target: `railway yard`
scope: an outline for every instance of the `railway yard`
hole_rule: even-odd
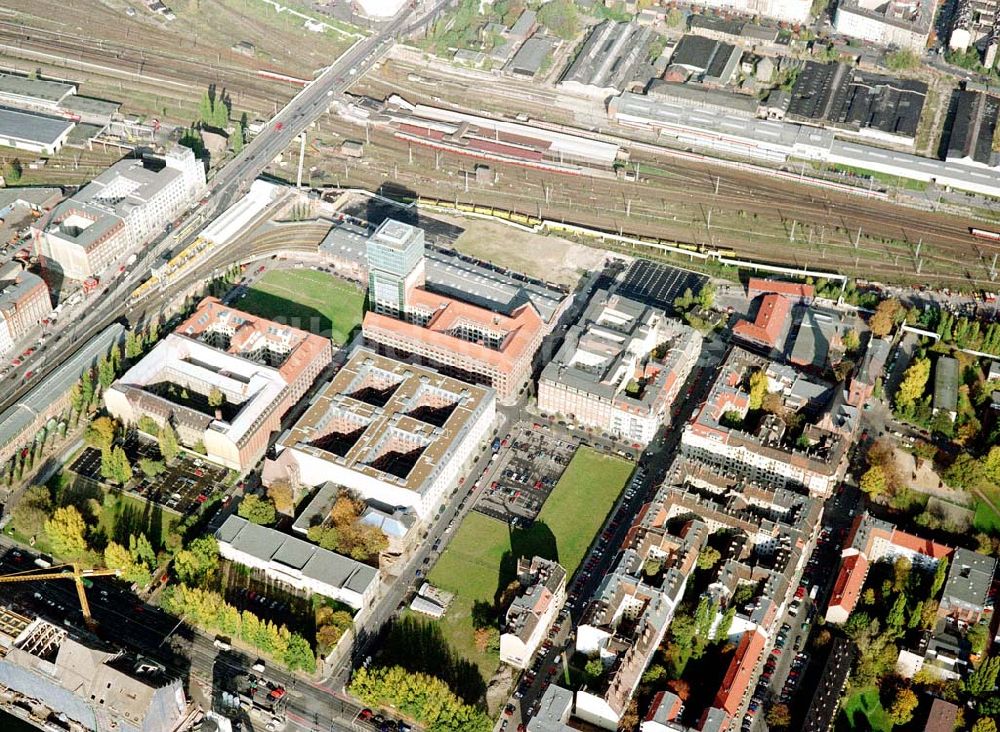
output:
[[[268,117],[295,95],[298,87],[282,81],[260,77],[260,69],[308,80],[362,36],[355,28],[340,24],[315,32],[306,29],[301,19],[286,13],[279,14],[261,0],[205,0],[173,3],[174,20],[150,12],[142,4],[115,0],[86,2],[87,12],[65,13],[65,4],[55,0],[10,0],[0,11],[0,57],[5,68],[79,82],[86,94],[122,102],[124,114],[187,125],[198,118],[198,103],[210,85],[231,96],[233,112]],[[133,15],[126,13],[135,4]]]
[[[794,179],[717,163],[691,152],[666,150],[638,131],[615,127],[608,119],[599,100],[572,99],[556,90],[500,77],[470,87],[460,71],[452,77],[436,63],[421,64],[408,49],[353,85],[351,93],[382,99],[395,92],[409,101],[496,116],[506,113],[616,141],[629,151],[629,176],[566,175],[495,161],[490,184],[474,180],[475,159],[410,144],[383,128],[364,129],[331,113],[317,122],[309,139],[303,183],[314,186],[364,187],[402,198],[425,197],[508,209],[541,218],[712,249],[731,250],[741,257],[846,273],[869,273],[876,264],[882,280],[983,286],[993,281],[996,244],[969,236],[969,219],[800,183]],[[265,117],[295,94],[296,85],[260,76],[261,69],[305,79],[360,37],[360,32],[336,21],[323,32],[307,32],[300,18],[276,12],[261,0],[203,0],[197,5],[179,4],[171,22],[142,8],[128,17],[125,2],[91,3],[93,12],[64,20],[56,0],[12,0],[0,15],[0,50],[5,68],[79,81],[85,94],[123,101],[123,112],[143,120],[164,119],[186,125],[197,119],[199,101],[210,86],[231,98],[233,112]],[[96,145],[91,149],[66,149],[49,160],[47,167],[26,171],[25,183],[86,181],[119,152]],[[294,142],[270,170],[278,178],[295,179],[298,147]],[[339,143],[346,139],[368,140],[363,159],[346,158],[339,153]],[[199,17],[208,12],[233,22],[199,23]]]
[[[651,145],[633,146],[628,169],[639,171],[636,179],[561,174],[492,161],[493,180],[478,184],[472,174],[477,160],[447,151],[437,151],[396,138],[389,130],[371,125],[368,130],[332,115],[317,130],[307,147],[305,184],[367,188],[398,197],[425,197],[506,208],[533,216],[623,233],[733,250],[737,255],[757,260],[870,276],[875,265],[881,279],[900,282],[939,282],[946,286],[989,283],[996,245],[974,239],[969,232],[970,219],[947,214],[914,209],[853,193],[845,193],[716,164],[698,155],[651,151]],[[478,96],[440,82],[431,86],[406,80],[408,69],[391,62],[353,86],[352,93],[382,98],[393,91],[411,101],[469,111],[495,89],[481,89]],[[361,160],[340,156],[338,143],[346,139],[369,141]],[[272,166],[273,174],[294,179],[297,150],[290,150],[287,159]],[[558,105],[549,105],[548,121],[567,123],[568,111]],[[520,105],[526,114],[541,114],[545,104],[539,99]],[[622,145],[629,146],[622,131],[604,128],[602,133],[622,135]]]

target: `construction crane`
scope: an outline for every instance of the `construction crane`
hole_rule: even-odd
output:
[[[107,576],[116,576],[120,574],[120,570],[104,569],[82,569],[76,562],[54,566],[43,572],[32,570],[0,576],[0,583],[39,581],[62,579],[69,579],[75,582],[85,624],[92,631],[96,630],[97,624],[91,614],[89,605],[85,592],[85,581],[92,577]]]

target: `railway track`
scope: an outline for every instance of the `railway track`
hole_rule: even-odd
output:
[[[350,182],[374,189],[389,181],[425,196],[497,206],[592,227],[732,249],[749,258],[801,266],[809,265],[882,278],[893,276],[900,281],[940,281],[952,286],[963,283],[989,284],[989,264],[995,247],[977,246],[963,219],[918,211],[821,189],[800,187],[761,175],[667,158],[641,158],[667,169],[663,175],[640,174],[640,183],[548,176],[514,165],[495,163],[501,181],[488,188],[464,186],[464,178],[453,174],[469,165],[463,158],[445,153],[439,155],[412,147],[413,163],[409,164],[410,146],[381,131],[371,135],[372,162],[348,170]],[[714,212],[710,231],[705,226],[709,208]],[[918,276],[916,250],[919,243],[921,264]],[[791,226],[796,226],[796,241],[790,241]],[[350,128],[345,122],[341,132],[350,136]],[[855,247],[859,227],[863,236]],[[391,180],[382,171],[393,170]]]
[[[210,64],[200,63],[189,54],[147,48],[140,45],[101,40],[96,42],[85,36],[0,20],[0,41],[7,55],[16,56],[20,50],[23,55],[48,54],[52,65],[59,67],[59,58],[72,63],[88,63],[88,73],[130,79],[130,83],[156,96],[196,101],[210,85],[238,96],[241,107],[251,106],[254,110],[270,110],[275,101],[287,101],[294,93],[294,89],[283,83],[258,76],[257,68],[229,61],[230,53],[217,55],[218,63]]]

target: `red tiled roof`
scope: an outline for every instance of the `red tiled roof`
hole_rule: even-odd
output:
[[[372,312],[366,313],[363,322],[363,330],[381,329],[402,337],[421,342],[441,350],[459,352],[508,373],[514,372],[516,363],[535,345],[545,325],[536,310],[530,305],[521,306],[509,316],[418,288],[414,288],[407,295],[407,305],[434,313],[425,327]],[[463,324],[473,324],[486,329],[499,331],[506,334],[499,351],[480,344],[466,341],[451,335],[449,331]]]
[[[893,531],[889,541],[894,545],[915,552],[925,555],[937,560],[950,556],[953,552],[952,548],[935,542],[929,539],[922,538],[905,532],[899,531],[898,529]]]
[[[775,294],[767,294],[762,297],[756,317],[753,323],[744,320],[738,321],[733,330],[734,334],[747,340],[774,347],[791,312],[791,303],[786,297]]]
[[[764,293],[774,293],[796,298],[813,298],[815,290],[813,286],[808,284],[758,278],[750,278],[748,282],[748,292],[750,295]]]
[[[234,331],[227,350],[231,354],[240,355],[248,345],[252,346],[256,338],[268,339],[288,336],[291,350],[278,369],[288,384],[296,382],[301,374],[321,353],[326,352],[328,363],[332,357],[331,345],[327,338],[256,316],[225,305],[214,296],[203,299],[191,316],[177,327],[176,333],[198,340],[206,331],[210,331],[224,313],[229,313],[243,321]]]
[[[765,640],[763,634],[756,630],[745,632],[742,638],[715,698],[714,706],[722,709],[731,716],[735,715],[750,684],[752,677],[765,645]]]
[[[840,607],[848,613],[852,612],[858,601],[868,570],[868,562],[864,555],[858,553],[849,555],[843,559],[831,596],[829,607]]]

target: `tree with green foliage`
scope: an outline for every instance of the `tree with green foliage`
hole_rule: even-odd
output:
[[[207,397],[208,405],[213,408],[218,408],[225,402],[225,398],[221,390],[214,386],[213,385]]]
[[[763,369],[757,368],[750,374],[749,383],[749,410],[758,410],[762,408],[764,398],[768,391],[768,381],[766,373]]]
[[[721,558],[721,553],[715,548],[707,545],[699,554],[697,560],[697,567],[700,569],[711,569],[717,565]]]
[[[232,149],[235,154],[241,153],[244,147],[246,136],[245,122],[241,119],[236,128],[232,136]]]
[[[253,523],[260,525],[270,525],[274,523],[276,519],[276,513],[274,504],[268,499],[263,499],[256,494],[249,494],[241,500],[238,510],[238,515],[243,518]]]
[[[895,71],[902,71],[917,68],[920,64],[920,58],[915,52],[909,49],[898,49],[898,50],[888,52],[885,57],[885,62],[888,68]]]
[[[150,567],[155,566],[156,560],[156,554],[150,541],[144,533],[129,536],[129,551],[134,561],[143,563]]]
[[[14,528],[23,536],[34,537],[44,530],[46,522],[52,514],[53,508],[49,489],[43,485],[33,485],[26,489],[14,509],[11,521]]]
[[[572,40],[579,33],[580,23],[577,9],[573,0],[551,0],[538,8],[537,21],[558,37],[564,40]]]
[[[80,557],[87,550],[86,536],[86,525],[82,516],[75,506],[70,505],[56,508],[52,515],[44,524],[44,529],[54,554],[62,558],[71,559]]]
[[[986,478],[981,461],[966,452],[962,452],[955,459],[953,463],[942,472],[941,477],[949,486],[969,489],[977,488]]]
[[[89,409],[93,402],[95,395],[95,390],[91,370],[87,369],[83,373],[79,382],[84,405],[84,410]]]
[[[932,600],[937,598],[947,578],[949,563],[947,557],[940,559],[935,568],[935,572],[929,592],[929,596]]]
[[[887,628],[892,630],[895,633],[900,633],[904,627],[906,622],[906,617],[907,597],[905,593],[900,592],[896,595],[896,599],[886,618]]]
[[[1000,656],[987,657],[964,681],[963,685],[966,692],[976,698],[991,694],[996,689],[997,678],[1000,671]]]
[[[173,570],[179,581],[189,586],[208,587],[214,582],[214,578],[219,566],[218,542],[211,535],[194,539],[188,546],[177,553],[174,558]]]
[[[84,433],[84,440],[86,444],[103,452],[107,452],[111,447],[115,440],[118,433],[118,423],[113,419],[106,416],[102,416],[92,421]]]
[[[716,627],[715,632],[713,636],[713,640],[718,642],[727,639],[730,630],[736,613],[736,608],[735,604],[731,604],[723,614],[719,623]]]
[[[982,654],[987,648],[989,641],[989,631],[988,624],[983,622],[979,622],[970,626],[966,633],[966,639],[973,654],[978,655]]]
[[[861,477],[859,483],[860,489],[871,498],[875,499],[885,494],[887,485],[884,469],[878,465],[872,465]]]
[[[924,357],[917,357],[906,370],[895,397],[895,402],[898,409],[912,408],[915,402],[923,396],[930,376],[931,366],[930,360]]]
[[[114,366],[108,358],[102,357],[98,363],[98,382],[102,390],[106,390],[114,381],[116,376]]]
[[[138,466],[143,475],[148,478],[151,478],[161,474],[166,470],[165,464],[161,461],[143,457],[139,459]]]
[[[112,540],[104,550],[104,559],[106,567],[120,572],[120,576],[126,583],[134,583],[141,588],[147,587],[151,581],[150,565],[138,559],[135,554]]]
[[[81,386],[79,382],[76,382],[71,388],[69,398],[70,407],[76,417],[76,421],[78,424],[80,416],[86,407],[86,404]]]
[[[142,415],[139,419],[137,425],[138,429],[143,432],[154,437],[158,437],[160,428],[157,422],[147,415]]]
[[[2,173],[4,180],[5,186],[10,187],[18,184],[22,178],[23,172],[23,166],[18,158],[14,158],[8,161],[5,159],[2,167]]]
[[[159,428],[158,439],[158,445],[160,453],[166,463],[169,464],[173,462],[180,452],[179,441],[176,432],[170,422],[166,422]]]
[[[586,662],[584,670],[587,677],[591,682],[601,677],[605,671],[605,667],[603,662],[600,657],[595,655]]]
[[[697,304],[704,309],[709,309],[714,305],[716,293],[716,286],[709,281],[705,283],[699,291],[697,300]]]
[[[115,446],[108,450],[102,451],[101,466],[101,475],[106,479],[124,486],[133,476],[133,472],[132,467],[124,450],[121,446]]]
[[[178,616],[184,616],[187,621],[204,629],[239,638],[259,651],[276,659],[292,671],[299,670],[311,673],[315,670],[315,658],[307,641],[300,636],[289,631],[287,627],[263,620],[249,611],[240,611],[225,601],[219,593],[180,584],[170,586],[162,593],[161,604],[163,609]]]
[[[860,347],[860,339],[857,330],[849,330],[843,335],[842,342],[843,346],[848,353],[855,353]]]
[[[489,732],[493,725],[493,720],[477,708],[463,703],[442,680],[423,673],[414,673],[400,666],[357,669],[349,685],[349,692],[370,707],[392,707],[404,715],[413,718],[423,727],[434,732]]]
[[[671,678],[681,678],[693,652],[693,641],[696,628],[694,620],[689,614],[678,612],[671,623],[669,630],[669,640],[664,652],[664,656]]]
[[[126,334],[125,349],[125,355],[127,359],[134,360],[142,355],[143,345],[141,335],[135,331],[130,331]]]

